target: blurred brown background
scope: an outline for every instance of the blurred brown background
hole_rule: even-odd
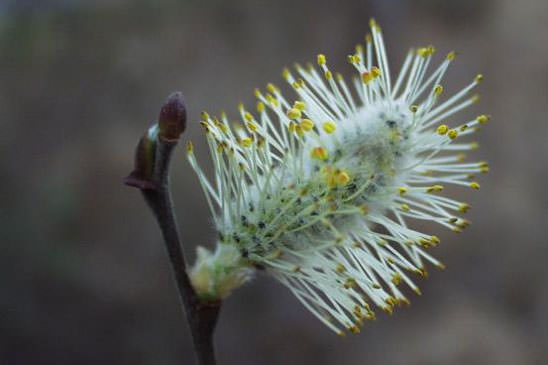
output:
[[[412,306],[368,324],[360,335],[340,340],[307,312],[288,291],[268,278],[260,277],[231,296],[223,307],[216,336],[220,364],[545,364],[548,360],[548,275],[545,233],[548,222],[548,109],[548,2],[544,0],[437,0],[303,1],[212,0],[146,1],[113,0],[91,1],[1,0],[0,5],[0,291],[0,364],[192,364],[190,341],[157,227],[137,191],[123,186],[120,179],[130,171],[134,145],[172,89],[184,91],[192,120],[185,139],[193,138],[203,162],[207,161],[198,121],[202,108],[216,113],[223,108],[236,117],[236,102],[253,103],[253,88],[274,81],[281,84],[281,67],[313,59],[319,51],[327,54],[333,66],[348,76],[352,70],[345,57],[366,34],[368,17],[375,16],[384,28],[392,68],[399,67],[408,47],[434,43],[442,55],[453,49],[461,51],[444,84],[449,92],[465,85],[478,71],[485,74],[480,105],[461,116],[491,113],[494,121],[478,136],[482,147],[474,156],[491,161],[491,173],[482,180],[482,192],[455,191],[474,206],[469,215],[474,224],[459,237],[434,225],[443,242],[434,252],[448,267],[420,282],[424,295],[412,298]],[[176,157],[173,177],[175,198],[184,242],[192,260],[195,244],[212,245],[214,236],[204,200],[181,150]]]

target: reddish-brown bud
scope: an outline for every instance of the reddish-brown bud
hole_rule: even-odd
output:
[[[158,135],[161,140],[168,142],[176,142],[184,131],[186,127],[186,109],[182,94],[181,92],[175,92],[170,95],[161,109],[158,122],[159,130]]]
[[[154,126],[144,134],[139,141],[135,151],[134,164],[134,169],[124,180],[124,184],[142,189],[153,189],[154,185],[152,181],[152,177],[154,170],[156,147],[156,127]]]

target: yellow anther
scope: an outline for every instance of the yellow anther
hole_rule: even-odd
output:
[[[369,34],[366,34],[365,38],[365,42],[367,43],[371,43],[372,41],[372,35],[368,33]]]
[[[400,284],[402,280],[402,276],[398,273],[394,274],[392,278],[392,282],[394,285],[398,285]]]
[[[259,101],[258,103],[257,101],[257,105],[256,108],[259,113],[260,113],[264,112],[265,108],[265,106],[263,102]]]
[[[282,76],[286,81],[290,79],[291,74],[288,68],[284,68],[282,71]]]
[[[353,288],[357,285],[356,280],[352,278],[348,278],[343,285],[345,289],[348,289]]]
[[[326,79],[329,80],[331,80],[333,77],[331,71],[327,70],[324,74]]]
[[[301,126],[300,125],[296,125],[295,130],[299,137],[300,135],[300,137],[304,136],[304,132]]]
[[[254,132],[255,132],[259,129],[258,128],[257,124],[256,124],[252,122],[249,122],[245,125],[247,125],[248,129]]]
[[[452,51],[447,54],[446,59],[450,61],[454,60],[456,58],[457,54],[455,51]]]
[[[432,185],[434,186],[427,187],[426,190],[428,193],[435,192],[439,192],[443,190],[443,186],[441,185]]]
[[[419,296],[423,295],[422,294],[421,290],[419,288],[415,287],[414,289],[413,287],[413,291]]]
[[[346,336],[346,333],[345,333],[342,331],[338,331],[337,334],[339,336],[343,338],[347,337]]]
[[[429,51],[428,48],[424,47],[417,49],[417,54],[422,57],[424,58],[428,56],[429,55]]]
[[[488,167],[488,162],[486,161],[480,161],[479,163],[479,167]]]
[[[302,119],[300,124],[301,128],[305,131],[309,131],[313,129],[314,125],[314,123],[309,119]]]
[[[456,129],[452,129],[447,132],[449,138],[453,140],[458,137],[458,131]]]
[[[373,28],[377,26],[376,20],[374,18],[370,18],[369,23],[370,27]]]
[[[444,124],[443,124],[439,126],[438,127],[436,130],[439,135],[445,135],[449,130],[448,126]]]
[[[325,65],[326,61],[326,59],[325,55],[321,54],[318,54],[317,58],[317,62],[319,66]]]
[[[463,154],[458,154],[457,157],[458,162],[462,162],[466,161],[467,156],[465,155],[467,154],[461,153]]]
[[[222,144],[220,142],[217,146],[217,153],[221,154],[223,152],[223,148],[224,149]]]
[[[433,243],[437,244],[441,241],[440,240],[437,236],[433,235],[430,237],[430,241]]]
[[[485,166],[484,167],[480,167],[480,170],[478,170],[482,173],[486,173],[489,172],[489,167]]]
[[[187,140],[186,147],[187,153],[192,153],[194,149],[193,144],[190,140],[188,142]]]
[[[274,84],[270,83],[268,83],[266,88],[267,88],[268,91],[272,93],[276,93],[278,90],[278,89]]]
[[[476,74],[475,81],[477,83],[479,83],[484,80],[482,79],[484,78],[482,74],[478,74],[477,76]]]
[[[252,139],[247,137],[241,140],[241,145],[245,147],[250,147],[252,144]]]
[[[343,186],[347,184],[350,180],[350,177],[347,172],[342,171],[337,174],[336,173],[335,179],[337,184],[341,186]]]
[[[300,118],[302,113],[300,112],[302,111],[296,108],[291,108],[287,110],[286,114],[289,118],[293,119]]]
[[[261,91],[257,88],[256,89],[255,87],[254,92],[255,97],[260,98],[262,95]]]
[[[468,125],[467,124],[463,124],[459,129],[461,131],[465,131],[468,127]]]
[[[209,119],[209,115],[206,111],[202,111],[201,113],[201,117],[203,121],[208,121]]]
[[[295,122],[291,121],[288,125],[288,129],[290,132],[294,132],[295,130],[296,125]]]
[[[443,86],[438,84],[434,88],[434,93],[436,96],[440,96],[443,92]]]
[[[377,242],[377,244],[384,247],[384,246],[388,245],[388,241],[384,239],[379,239]]]
[[[367,71],[365,71],[361,74],[361,78],[362,82],[366,84],[370,82],[374,78],[371,72]]]
[[[461,233],[462,231],[463,230],[459,227],[453,227],[452,231],[456,233]]]
[[[355,50],[357,54],[359,54],[363,53],[363,46],[361,44],[357,44],[355,47]]]
[[[470,99],[472,103],[477,103],[480,99],[480,95],[478,94],[474,94],[476,95],[473,95]]]
[[[293,107],[299,110],[304,111],[306,107],[306,104],[304,102],[300,101],[295,101]]]
[[[341,274],[345,272],[346,271],[346,267],[343,264],[339,263],[336,266],[336,267],[335,271]]]
[[[436,265],[439,269],[444,270],[445,270],[446,266],[442,263],[439,263]]]
[[[411,304],[411,303],[407,298],[403,297],[404,298],[399,298],[400,304],[405,304],[406,306],[410,306]]]
[[[244,106],[242,102],[239,102],[238,105],[238,110],[242,111],[244,110]]]
[[[479,122],[478,123],[484,124],[489,121],[490,117],[491,116],[487,115],[484,114],[479,116],[475,119]]]
[[[410,208],[408,204],[401,204],[400,208],[405,211],[409,211],[410,209]]]
[[[245,112],[244,115],[245,120],[248,121],[254,120],[253,119],[253,117],[251,113],[247,112]]]
[[[324,160],[328,158],[328,152],[325,148],[321,147],[316,147],[312,149],[310,154],[311,158],[320,160]]]
[[[406,187],[398,187],[398,191],[401,196],[402,194],[402,196],[406,194],[408,190]]]
[[[379,68],[375,66],[374,65],[371,69],[371,73],[375,79],[381,75],[381,72]]]
[[[478,190],[480,189],[480,184],[476,182],[472,182],[468,185],[473,189]]]
[[[369,213],[369,209],[367,205],[364,204],[359,207],[359,208],[361,212],[363,215],[367,215]],[[361,246],[360,245],[359,241],[357,247]]]
[[[466,203],[461,203],[458,208],[459,211],[463,213],[465,213],[470,209],[470,205]]]
[[[477,142],[473,142],[471,143],[470,144],[470,149],[475,150],[479,148],[479,143]]]
[[[416,105],[412,105],[410,106],[410,110],[412,113],[416,113],[418,109],[418,106]]]
[[[335,131],[337,127],[336,124],[330,121],[323,123],[322,127],[325,132],[329,134],[331,134]]]
[[[338,81],[343,81],[344,79],[342,74],[338,73],[336,73],[336,77]]]

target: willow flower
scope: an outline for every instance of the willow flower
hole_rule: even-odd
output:
[[[317,55],[317,67],[296,65],[295,74],[285,69],[282,75],[298,95],[295,99],[287,99],[276,86],[268,83],[266,92],[255,90],[258,101],[255,114],[239,105],[241,122],[232,125],[224,113],[218,118],[203,112],[202,121],[214,168],[214,175],[210,180],[197,163],[191,142],[187,145],[188,159],[196,172],[212,213],[218,235],[217,249],[213,252],[199,247],[197,261],[190,273],[195,290],[204,298],[222,298],[249,279],[255,270],[263,270],[288,288],[306,308],[331,329],[342,336],[346,330],[356,334],[365,321],[375,319],[375,306],[390,314],[396,305],[408,302],[402,284],[421,294],[412,277],[427,275],[426,263],[444,268],[427,250],[440,242],[436,235],[416,230],[409,222],[431,221],[459,233],[470,223],[460,215],[468,210],[469,204],[443,196],[442,191],[445,184],[480,189],[473,177],[488,170],[486,162],[466,162],[463,151],[476,149],[477,143],[462,141],[490,119],[485,114],[459,125],[444,124],[450,117],[478,101],[478,97],[469,95],[483,78],[479,74],[461,91],[444,99],[441,80],[455,57],[455,52],[450,52],[433,72],[426,72],[436,50],[431,46],[409,51],[395,82],[391,79],[381,28],[371,20],[371,33],[348,59],[357,71],[352,90],[340,74],[331,73],[324,55]]]

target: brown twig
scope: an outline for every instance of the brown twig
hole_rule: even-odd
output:
[[[171,158],[178,141],[186,126],[186,111],[181,92],[171,94],[162,108],[157,126],[150,132],[145,133],[138,144],[135,157],[135,168],[129,176],[124,179],[124,183],[140,189],[147,203],[153,212],[162,232],[163,238],[166,246],[181,300],[192,336],[198,364],[203,365],[215,365],[215,360],[213,336],[220,308],[220,302],[205,302],[200,300],[194,291],[187,273],[186,264],[172,202],[169,180],[169,170]]]

